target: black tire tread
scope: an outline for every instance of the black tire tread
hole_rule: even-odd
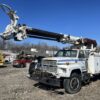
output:
[[[80,75],[76,73],[72,73],[72,74],[70,78],[64,79],[63,85],[64,85],[65,92],[69,93],[70,94],[74,94],[80,91],[81,87],[81,79]],[[74,78],[72,77],[77,77],[79,80],[80,84],[78,89],[74,91],[72,91],[69,84],[70,84],[70,82],[71,78]]]

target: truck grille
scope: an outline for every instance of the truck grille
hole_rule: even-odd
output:
[[[43,70],[48,72],[52,72],[56,73],[57,71],[57,64],[56,60],[43,60],[42,64],[43,66]]]

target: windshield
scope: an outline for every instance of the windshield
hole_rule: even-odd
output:
[[[57,52],[55,56],[58,57],[77,57],[77,50],[61,50]]]

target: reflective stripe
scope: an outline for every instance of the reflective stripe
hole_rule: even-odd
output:
[[[84,61],[86,60],[74,59],[72,60],[58,60],[57,66],[58,65],[62,65],[67,63],[71,64],[75,64],[77,62]]]
[[[58,60],[58,62],[62,62],[73,61],[84,61],[86,60],[78,59],[74,59],[70,60]]]

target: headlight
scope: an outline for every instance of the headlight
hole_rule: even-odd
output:
[[[58,73],[66,73],[67,71],[67,69],[65,68],[59,68],[58,71]]]
[[[61,70],[64,72],[62,73],[66,73],[67,69],[65,68],[61,68]]]

